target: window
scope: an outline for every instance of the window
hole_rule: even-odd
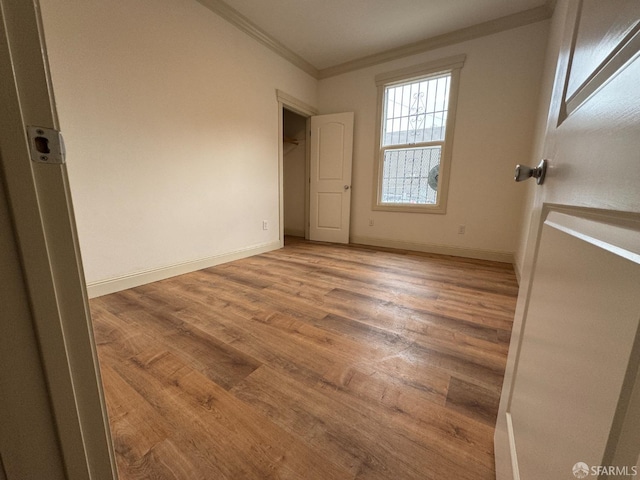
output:
[[[376,144],[378,154],[374,209],[397,211],[445,213],[454,119],[459,72],[464,62],[464,55],[377,76],[379,103],[379,126]]]

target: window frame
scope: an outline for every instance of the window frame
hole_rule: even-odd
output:
[[[467,55],[459,55],[377,75],[375,81],[377,88],[377,114],[375,144],[376,157],[374,171],[373,210],[384,211],[445,214],[446,210],[451,164],[453,139],[459,87],[460,71],[464,64]],[[450,74],[449,99],[445,129],[445,136],[443,141],[434,141],[382,146],[385,108],[384,101],[386,88],[414,82],[444,74]],[[441,146],[437,199],[436,204],[381,203],[382,195],[384,156],[386,151],[413,148],[429,147],[430,146]]]

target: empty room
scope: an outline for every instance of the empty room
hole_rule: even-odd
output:
[[[522,480],[580,478],[636,478],[640,469],[640,297],[636,294],[640,279],[640,8],[635,0],[398,0],[104,0],[0,0],[1,127],[0,132],[2,322],[0,326],[0,480],[115,479]]]

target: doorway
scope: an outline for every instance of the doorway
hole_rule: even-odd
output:
[[[302,230],[299,223],[301,200],[299,179],[300,163],[295,165],[299,170],[294,173],[292,177],[285,180],[285,153],[289,157],[300,144],[300,140],[304,139],[304,149],[300,149],[289,160],[304,153],[305,162],[304,175],[304,239],[340,243],[349,243],[351,190],[351,180],[354,112],[319,115],[316,109],[277,89],[280,145],[279,151],[280,247],[284,246],[285,227],[292,235],[301,236]],[[285,202],[287,207],[290,222],[285,222]],[[286,126],[288,135],[285,139],[285,118],[289,119]],[[285,200],[285,193],[293,199],[290,203]],[[304,119],[304,133],[298,130]]]
[[[309,172],[310,144],[309,140],[310,118],[318,113],[316,108],[280,90],[276,90],[276,95],[278,102],[278,126],[280,143],[279,154],[279,208],[280,246],[283,247],[285,234],[309,239]],[[287,212],[288,222],[285,218],[285,208]],[[285,155],[287,158],[285,168]]]
[[[306,238],[308,196],[307,165],[307,118],[283,107],[283,122],[282,126],[283,134],[282,141],[283,163],[283,197],[284,219],[284,235],[288,236]]]

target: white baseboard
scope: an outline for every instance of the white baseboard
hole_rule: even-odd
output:
[[[486,260],[514,264],[514,256],[513,252],[496,251],[490,250],[474,249],[444,245],[407,242],[393,240],[375,237],[357,236],[350,236],[350,243],[367,245],[430,253]]]
[[[519,286],[521,282],[521,270],[520,266],[517,261],[514,254],[514,257],[513,266],[516,277],[516,279]]]
[[[513,480],[520,480],[519,470],[515,440],[514,430],[513,432],[512,418],[510,413],[506,413],[507,429],[508,433],[509,445],[509,450],[512,466]]]
[[[87,288],[89,298],[93,298],[150,283],[183,274],[188,273],[221,264],[274,250],[281,248],[280,240],[243,249],[228,253],[159,268],[125,275],[119,277],[88,283]]]

